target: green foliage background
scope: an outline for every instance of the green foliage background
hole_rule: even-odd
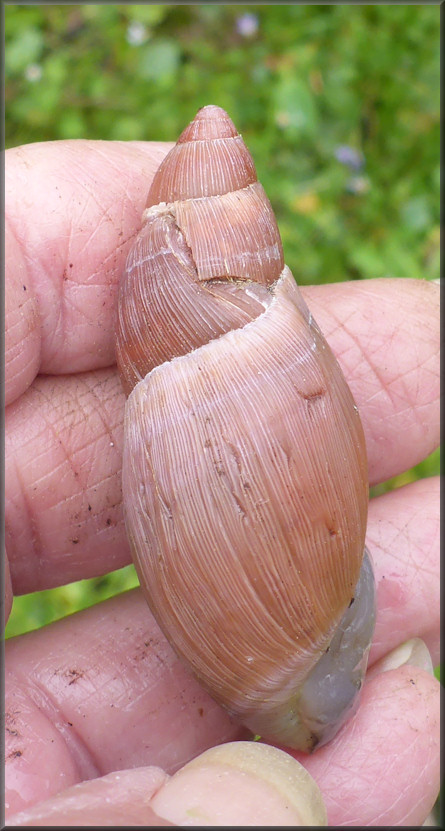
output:
[[[79,138],[115,140],[174,140],[202,105],[215,102],[228,110],[253,154],[259,176],[275,208],[288,263],[300,284],[389,276],[435,279],[439,271],[439,7],[430,5],[242,5],[207,4],[175,5],[35,5],[5,5],[6,147],[37,141]],[[16,599],[7,631],[8,636],[31,629],[138,583],[132,566],[104,577]],[[415,469],[375,489],[376,493],[438,471],[438,452]]]

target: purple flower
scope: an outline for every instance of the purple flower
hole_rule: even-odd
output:
[[[364,165],[364,157],[360,152],[347,145],[340,145],[335,150],[335,156],[338,161],[353,170],[357,171],[361,170]]]
[[[258,22],[258,18],[255,14],[249,13],[245,13],[237,18],[236,23],[236,31],[243,37],[248,38],[253,36],[257,33],[259,24]]]

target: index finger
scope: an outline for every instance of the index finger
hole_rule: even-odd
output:
[[[5,175],[6,225],[5,229],[6,257],[6,404],[26,390],[38,373],[52,374],[78,372],[109,366],[114,363],[113,321],[116,289],[130,244],[140,226],[141,216],[152,176],[171,145],[164,143],[81,141],[42,142],[7,150]]]

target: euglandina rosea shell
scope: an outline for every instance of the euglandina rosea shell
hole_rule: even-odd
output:
[[[127,530],[138,575],[149,604],[166,636],[211,695],[249,728],[269,740],[308,750],[330,739],[351,711],[362,681],[374,623],[374,581],[369,557],[364,551],[368,496],[366,449],[359,414],[339,366],[299,292],[293,276],[284,263],[280,237],[271,206],[257,178],[252,158],[227,114],[216,105],[202,108],[158,169],[149,193],[141,230],[129,255],[119,294],[116,358],[126,394],[123,488]]]

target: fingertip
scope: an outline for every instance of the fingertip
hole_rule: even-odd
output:
[[[187,764],[170,778],[156,794],[150,803],[155,813],[177,825],[214,826],[323,826],[327,824],[326,812],[321,793],[307,770],[287,753],[275,747],[258,742],[240,741],[223,744],[206,751]]]
[[[417,827],[425,821],[437,798],[440,781],[439,751],[440,687],[436,679],[425,669],[406,662],[397,668],[389,668],[366,680],[362,692],[360,707],[333,740],[307,758],[307,768],[317,781],[323,782],[323,794],[327,808],[329,825],[375,825],[378,817],[378,824],[387,826],[410,825]]]
[[[368,681],[376,675],[388,671],[407,665],[422,669],[431,675],[434,675],[432,659],[429,651],[424,641],[420,638],[412,638],[389,652],[372,666],[368,673]]]

